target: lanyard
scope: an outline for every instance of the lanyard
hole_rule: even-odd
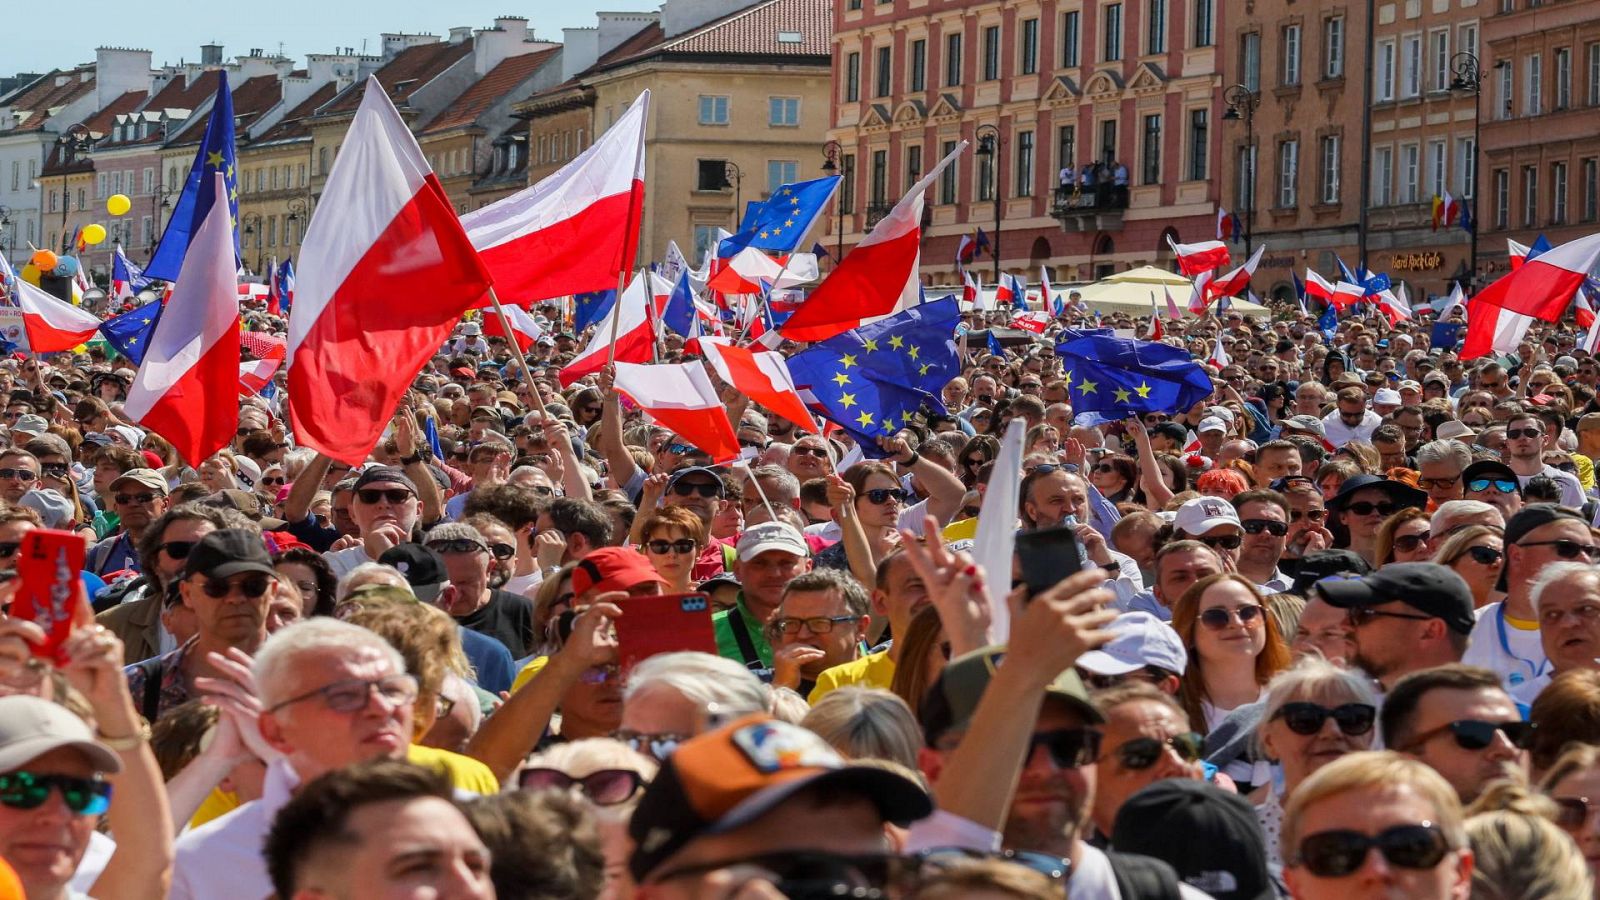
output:
[[[1497,610],[1496,621],[1499,643],[1506,656],[1526,666],[1532,672],[1531,679],[1536,680],[1542,675],[1549,664],[1549,660],[1545,659],[1536,666],[1531,660],[1516,655],[1509,646],[1509,642],[1506,623],[1505,604],[1503,600]],[[1512,685],[1520,684],[1523,680],[1519,673],[1513,673],[1507,678]]]

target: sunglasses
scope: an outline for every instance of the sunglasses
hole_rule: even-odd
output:
[[[1112,473],[1116,471],[1115,467],[1108,463],[1100,463],[1093,467],[1092,472],[1099,474]]]
[[[385,501],[392,505],[401,505],[414,496],[410,491],[402,488],[386,489],[377,489],[369,488],[356,491],[357,500],[366,504],[375,504],[381,501]]]
[[[1397,505],[1389,502],[1381,503],[1374,503],[1366,501],[1360,501],[1346,505],[1345,510],[1354,515],[1362,517],[1369,516],[1375,513],[1385,516],[1391,515],[1399,509]]]
[[[612,734],[613,738],[623,743],[633,750],[651,757],[659,761],[665,761],[682,743],[691,739],[693,735],[670,733],[642,733],[626,729],[620,729]]]
[[[193,541],[170,541],[162,543],[157,546],[158,551],[164,551],[172,560],[182,560],[188,557],[197,542]]]
[[[1254,627],[1260,622],[1265,610],[1262,606],[1254,604],[1248,604],[1231,611],[1220,607],[1214,607],[1202,611],[1198,618],[1199,622],[1210,630],[1219,631],[1228,627],[1230,623],[1236,619],[1240,625],[1247,628]]]
[[[1592,560],[1600,551],[1600,547],[1590,544],[1581,544],[1575,541],[1564,539],[1546,541],[1524,542],[1517,545],[1523,547],[1546,546],[1552,547],[1557,555],[1563,559],[1575,559],[1580,555]]]
[[[482,543],[469,539],[463,538],[459,539],[448,539],[429,542],[424,546],[440,554],[463,554],[483,552],[487,552],[488,548]]]
[[[1287,533],[1288,527],[1287,523],[1265,519],[1249,519],[1241,522],[1241,527],[1246,534],[1257,535],[1264,531],[1275,537],[1284,537]]]
[[[70,470],[70,466],[66,463],[41,463],[41,469],[44,475],[54,478],[62,478],[66,477]]]
[[[1135,738],[1118,746],[1115,751],[1118,760],[1126,770],[1143,770],[1151,768],[1160,758],[1169,746],[1184,763],[1197,761],[1201,755],[1203,739],[1198,733],[1186,732],[1163,739],[1148,737]]]
[[[1393,540],[1393,548],[1401,552],[1408,553],[1414,552],[1425,545],[1429,538],[1428,533],[1397,536]]]
[[[1234,550],[1239,548],[1242,543],[1242,536],[1235,534],[1197,538],[1200,542],[1214,549]]]
[[[1583,797],[1552,797],[1557,807],[1556,824],[1568,832],[1575,832],[1582,828],[1596,809],[1600,809],[1600,805],[1591,806],[1591,800]]]
[[[112,792],[112,786],[97,777],[88,779],[62,775],[42,775],[22,770],[0,775],[0,804],[12,809],[29,810],[38,808],[46,802],[52,788],[58,789],[68,808],[77,815],[100,815],[109,809]]]
[[[1400,868],[1416,870],[1429,869],[1439,864],[1449,850],[1448,844],[1441,829],[1431,824],[1393,826],[1372,837],[1352,830],[1333,830],[1309,835],[1303,839],[1290,864],[1302,866],[1316,877],[1333,878],[1348,876],[1361,868],[1370,850],[1377,849],[1388,864]]]
[[[1089,765],[1099,757],[1102,738],[1101,732],[1089,729],[1062,729],[1036,733],[1031,737],[1027,758],[1031,758],[1035,748],[1044,747],[1057,768],[1066,769]]]
[[[696,548],[695,540],[685,538],[673,541],[661,540],[653,540],[646,542],[645,546],[650,552],[660,555],[671,553],[682,555],[692,554]]]
[[[1321,522],[1325,520],[1326,516],[1326,509],[1310,509],[1305,511],[1293,510],[1290,511],[1289,516],[1291,522],[1297,522],[1303,519],[1315,522]]]
[[[1503,552],[1494,548],[1485,546],[1474,546],[1467,549],[1466,554],[1474,561],[1483,565],[1494,565],[1500,563],[1503,558]]]
[[[1512,429],[1507,428],[1506,433],[1507,439],[1513,440],[1523,438],[1539,438],[1543,433],[1542,429],[1536,428]]]
[[[1435,478],[1421,477],[1418,482],[1419,487],[1425,490],[1435,488],[1447,488],[1452,487],[1460,481],[1460,474],[1455,476]]]
[[[872,489],[864,492],[866,499],[874,505],[884,505],[890,501],[903,502],[907,499],[908,493],[902,489],[896,488],[894,489]]]
[[[1471,751],[1480,751],[1489,747],[1494,741],[1496,733],[1503,733],[1511,745],[1524,750],[1532,736],[1532,727],[1529,723],[1517,720],[1494,722],[1466,719],[1451,722],[1415,735],[1410,742],[1409,749],[1416,750],[1435,737],[1448,732],[1460,749]]]
[[[515,556],[517,548],[514,545],[505,543],[496,543],[489,546],[489,553],[497,560],[508,560]]]
[[[823,448],[817,447],[801,447],[798,446],[791,448],[790,456],[808,456],[820,459],[827,458],[827,453]]]
[[[236,588],[244,597],[252,599],[261,597],[266,593],[270,579],[266,575],[252,574],[238,581],[207,578],[201,588],[207,596],[214,599],[227,598]]]
[[[151,503],[161,495],[151,492],[144,492],[137,494],[117,494],[114,498],[115,502],[120,505],[128,505],[137,503],[141,505]],[[0,470],[0,477],[3,477],[3,470]]]
[[[679,455],[683,455],[692,454],[698,452],[694,446],[675,442],[666,446],[663,450],[663,452]]]
[[[286,477],[278,476],[268,476],[262,478],[261,482],[263,486],[276,486],[281,487],[287,483]]]
[[[23,468],[0,468],[0,479],[15,479],[27,482],[34,480],[37,476],[31,469]]]
[[[1327,719],[1332,718],[1341,733],[1351,736],[1366,734],[1371,731],[1376,717],[1376,709],[1373,705],[1360,703],[1347,703],[1332,708],[1309,702],[1292,702],[1285,704],[1273,714],[1273,719],[1281,719],[1292,732],[1304,736],[1314,735],[1322,729]]]
[[[682,497],[688,497],[696,493],[703,498],[719,497],[722,493],[723,487],[720,482],[688,481],[680,480],[672,485],[672,492],[676,495]]]
[[[1481,478],[1468,481],[1466,485],[1467,490],[1473,492],[1482,492],[1492,489],[1505,494],[1513,494],[1519,492],[1519,485],[1517,480]]]
[[[622,769],[608,769],[596,771],[581,778],[575,778],[559,770],[547,768],[530,768],[522,771],[519,777],[519,787],[523,790],[539,790],[546,789],[567,790],[576,787],[592,802],[600,806],[610,806],[625,803],[637,794],[645,782],[639,772]]]
[[[741,447],[760,450],[766,449],[768,443],[760,441],[747,439],[740,439],[739,443]]]

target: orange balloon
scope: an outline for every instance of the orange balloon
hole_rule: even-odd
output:
[[[31,261],[34,266],[43,272],[53,271],[59,263],[59,258],[53,251],[47,250],[36,250],[31,257]]]
[[[0,859],[0,900],[25,900],[25,894],[19,878],[11,866],[4,861]]]

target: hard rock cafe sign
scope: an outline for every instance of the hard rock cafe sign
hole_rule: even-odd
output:
[[[1423,252],[1401,253],[1393,254],[1388,266],[1389,271],[1416,272],[1430,271],[1441,268],[1444,264],[1444,258],[1442,253],[1431,251]]]

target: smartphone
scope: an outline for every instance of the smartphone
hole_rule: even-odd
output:
[[[1054,586],[1066,578],[1082,570],[1082,549],[1073,523],[1056,527],[1020,533],[1016,536],[1015,548],[1019,559],[1022,579],[1027,586],[1030,597]]]
[[[61,664],[67,662],[62,648],[74,628],[93,623],[93,614],[79,574],[85,565],[86,545],[82,538],[69,531],[36,529],[23,535],[17,558],[17,575],[19,583],[8,613],[13,617],[33,621],[45,631],[46,639],[42,644],[31,646],[34,655]]]
[[[615,620],[619,649],[619,667],[625,674],[639,661],[661,653],[683,651],[694,651],[717,654],[717,646],[711,620],[712,610],[709,597],[706,593],[693,592],[689,593],[631,597],[619,602],[624,614]]]

